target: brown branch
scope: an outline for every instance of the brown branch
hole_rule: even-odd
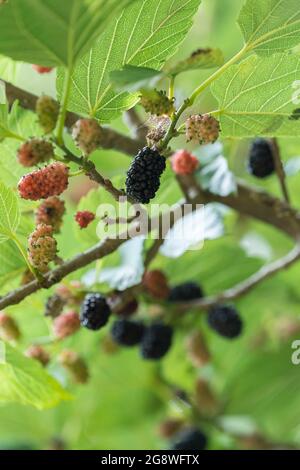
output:
[[[104,127],[103,130],[103,139],[101,144],[104,149],[113,149],[132,156],[136,154],[144,145],[144,141],[130,138],[112,129]],[[7,82],[5,82],[7,100],[10,106],[17,100],[20,102],[21,107],[34,111],[36,103],[38,97],[11,84]],[[76,121],[81,117],[73,112],[68,112],[66,118],[66,126],[71,128]]]
[[[29,283],[11,292],[0,299],[0,310],[5,308],[10,305],[14,305],[19,303],[28,296],[43,288],[47,289],[59,282],[69,274],[77,270],[86,266],[96,260],[103,258],[113,252],[127,240],[119,238],[121,239],[107,239],[73,258],[55,269],[45,274],[43,284],[42,284],[36,280]]]
[[[178,310],[187,310],[193,308],[200,308],[207,309],[216,304],[234,300],[246,294],[263,281],[273,276],[280,271],[289,267],[300,259],[300,245],[296,245],[287,255],[263,267],[257,272],[245,280],[233,287],[217,295],[193,301],[178,304]]]
[[[142,120],[137,112],[134,108],[132,108],[124,113],[124,121],[127,126],[130,130],[134,138],[139,140],[141,141],[145,141],[147,133],[148,133],[148,129],[146,125]]]
[[[277,228],[295,240],[300,240],[300,213],[285,202],[269,194],[262,190],[251,187],[242,181],[238,181],[236,194],[231,194],[227,196],[219,196],[201,188],[193,176],[181,176],[177,178],[183,192],[187,198],[188,202],[200,204],[205,204],[215,202],[223,204],[243,214],[254,218]]]
[[[128,240],[144,234],[146,235],[148,231],[153,229],[153,227],[162,227],[161,221],[164,214],[160,214],[151,220],[151,223],[146,224],[144,231],[136,229],[141,226],[138,220],[127,229],[121,233],[117,239],[106,239],[93,247],[67,261],[58,267],[49,272],[44,275],[43,283],[35,280],[9,293],[0,299],[0,310],[12,305],[18,304],[28,296],[43,288],[47,289],[58,283],[69,274],[88,265],[93,262],[106,256],[112,253]],[[175,214],[179,217],[181,206],[176,205],[171,209],[170,214]],[[162,237],[159,244],[154,243],[155,247],[152,251],[152,256],[155,256],[164,237]],[[175,216],[170,219],[170,228],[174,222]]]
[[[286,182],[285,173],[282,162],[280,153],[280,149],[276,138],[272,139],[271,140],[271,145],[273,150],[273,154],[275,166],[275,168],[279,182],[281,187],[282,193],[286,202],[289,203],[290,201],[288,190]]]

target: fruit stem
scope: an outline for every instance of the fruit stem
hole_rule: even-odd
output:
[[[171,101],[174,97],[175,91],[175,76],[173,75],[170,76],[169,91],[169,98]]]
[[[85,172],[83,169],[73,172],[71,172],[69,173],[69,177],[74,177],[79,176],[86,173]]]
[[[174,114],[170,125],[167,133],[162,141],[160,146],[160,150],[166,149],[168,145],[170,140],[174,137],[178,120],[186,109],[192,106],[198,96],[204,91],[218,78],[232,65],[236,62],[241,59],[248,49],[246,44],[241,50],[221,67],[206,80],[198,87],[194,91],[189,98],[186,99]]]
[[[66,73],[64,81],[64,89],[63,91],[61,103],[59,116],[57,124],[57,132],[56,139],[57,137],[57,141],[61,146],[63,143],[63,133],[65,122],[66,115],[67,111],[67,106],[69,98],[71,87],[71,80],[72,70],[73,69],[69,68]]]
[[[197,97],[220,76],[225,72],[228,68],[239,60],[240,60],[247,50],[247,45],[245,45],[241,50],[228,61],[214,73],[197,88],[196,88],[192,94],[189,99],[190,101],[190,105],[192,105]]]

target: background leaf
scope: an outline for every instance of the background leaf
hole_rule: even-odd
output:
[[[7,240],[16,230],[19,224],[20,219],[20,215],[17,196],[11,189],[7,187],[0,181],[0,243]]]
[[[70,399],[71,397],[67,392],[63,390],[59,383],[47,373],[39,363],[35,360],[27,358],[20,353],[14,348],[5,343],[5,362],[0,364],[0,402],[15,402],[32,405],[39,409],[48,408],[54,406],[62,400]]]
[[[265,0],[261,1],[253,0],[247,0],[241,11],[239,18],[239,23],[245,39],[249,48],[255,50],[255,52],[261,55],[269,55],[277,52],[281,52],[292,48],[300,43],[300,13],[298,0]]]
[[[166,72],[172,75],[176,75],[190,70],[207,69],[213,68],[221,66],[224,62],[224,57],[222,52],[220,49],[202,48],[204,49],[199,49],[192,53],[190,57],[181,61],[169,68],[166,68]]]
[[[299,78],[300,59],[297,55],[287,54],[276,54],[267,58],[260,58],[254,55],[237,65],[231,66],[212,86],[212,91],[219,103],[221,128],[223,137],[233,136],[238,137],[267,136],[293,136],[298,134],[300,129],[300,120],[293,118],[293,112],[297,106],[293,103],[294,99],[293,83]]]
[[[128,90],[128,85],[135,85],[135,89],[139,89],[153,78],[160,76],[161,72],[154,69],[149,68],[145,67],[138,67],[129,65],[125,65],[121,70],[112,71],[110,74],[111,81],[118,87],[125,88],[126,86]]]
[[[120,115],[121,111],[131,108],[138,100],[138,94],[130,94],[126,92],[120,92],[116,93],[110,80],[110,73],[115,70],[119,70],[126,64],[157,69],[161,69],[166,59],[172,55],[191,27],[192,19],[200,4],[201,0],[159,0],[139,0],[125,9],[109,28],[104,32],[88,54],[79,61],[72,75],[72,85],[69,104],[69,109],[80,114],[93,116],[104,122],[108,122]],[[63,85],[64,72],[60,69],[58,77],[58,91],[60,95]]]
[[[16,60],[51,66],[65,65],[70,66],[85,52],[92,46],[93,42],[102,32],[112,18],[125,6],[136,0],[70,0],[62,2],[61,0],[25,0],[11,0],[1,9],[0,22],[0,52]]]

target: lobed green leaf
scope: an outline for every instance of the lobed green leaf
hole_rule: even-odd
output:
[[[126,64],[160,70],[167,58],[176,52],[177,47],[184,38],[192,24],[192,19],[200,4],[201,0],[147,0],[139,0],[132,5],[128,6],[106,31],[100,37],[88,54],[80,59],[72,75],[72,83],[69,104],[69,109],[80,114],[93,116],[104,122],[108,122],[118,117],[121,112],[134,106],[138,102],[139,93],[115,92],[110,77],[111,71],[119,70]],[[59,70],[57,86],[60,95],[62,92],[64,77],[64,70]]]

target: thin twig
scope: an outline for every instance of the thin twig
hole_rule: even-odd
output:
[[[145,141],[147,133],[148,133],[148,128],[134,108],[132,108],[124,113],[124,118],[123,118],[125,123],[131,132],[133,137],[141,141]]]
[[[183,311],[193,308],[200,308],[207,309],[216,304],[234,300],[246,294],[263,281],[273,276],[277,273],[289,267],[300,259],[300,245],[296,245],[287,255],[263,267],[257,272],[244,281],[240,282],[235,286],[217,295],[183,303],[178,304],[178,309]]]
[[[285,201],[288,203],[290,202],[290,199],[288,190],[286,182],[286,177],[282,162],[280,153],[280,149],[276,138],[274,138],[270,140],[273,151],[274,162],[275,164],[275,168],[277,175]]]
[[[144,141],[133,139],[107,127],[103,127],[103,135],[101,143],[101,147],[105,149],[113,149],[126,154],[133,156],[144,146]],[[21,107],[34,111],[35,110],[36,102],[38,97],[9,83],[4,81],[5,85],[7,99],[10,106],[17,100],[19,101]],[[74,124],[82,116],[71,112],[66,113],[66,119],[65,123],[66,127],[71,128]]]

